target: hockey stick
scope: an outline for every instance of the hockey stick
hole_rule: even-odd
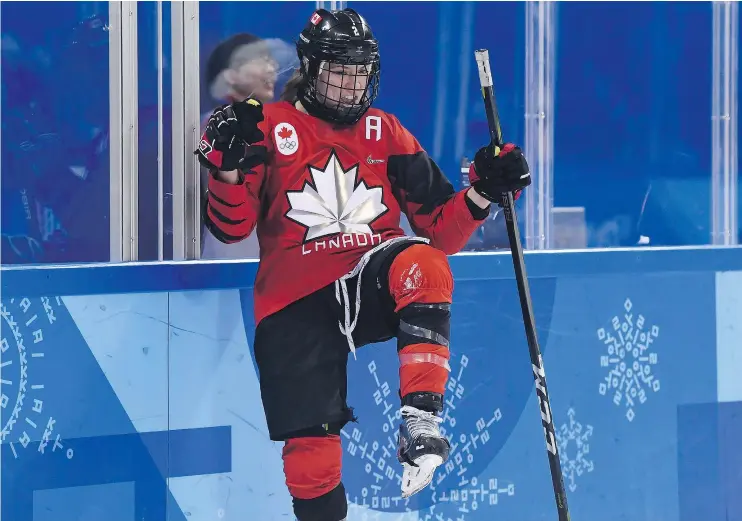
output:
[[[522,312],[540,409],[559,521],[570,521],[565,489],[554,429],[542,358],[535,328],[535,322],[516,213],[514,209],[514,194],[510,192],[502,195],[501,203],[504,212]],[[474,51],[478,67],[480,81],[491,140],[495,155],[498,155],[503,144],[502,134],[496,102],[489,60],[488,49]]]

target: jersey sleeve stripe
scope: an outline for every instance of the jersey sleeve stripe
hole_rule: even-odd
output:
[[[214,217],[221,223],[234,226],[238,226],[247,220],[243,218],[238,218],[236,219],[225,215],[213,204],[209,204],[209,208]]]
[[[209,190],[210,195],[214,198],[214,200],[220,204],[220,205],[233,208],[237,208],[243,204],[243,202],[235,203],[226,201],[214,193],[213,191]]]
[[[244,220],[238,224],[230,224],[222,222],[217,222],[219,218],[215,215],[213,207],[209,206],[205,215],[204,220],[208,228],[217,240],[224,243],[231,243],[238,242],[246,238],[249,234],[251,230],[246,220]]]
[[[240,184],[231,184],[220,181],[209,175],[208,188],[209,192],[212,196],[216,197],[223,206],[237,207],[243,204],[246,199],[246,184],[244,175],[241,175]]]

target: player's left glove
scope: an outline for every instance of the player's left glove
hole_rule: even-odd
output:
[[[476,154],[469,171],[469,178],[471,186],[483,197],[493,202],[500,202],[502,194],[513,191],[516,197],[520,195],[520,191],[531,184],[531,179],[529,167],[520,147],[509,143],[504,145],[501,149],[497,149],[498,155],[495,155],[496,150],[493,145],[482,147]]]

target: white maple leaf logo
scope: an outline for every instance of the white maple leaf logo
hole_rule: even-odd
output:
[[[324,169],[308,165],[314,186],[307,181],[301,191],[288,191],[287,196],[291,209],[287,212],[286,217],[306,227],[305,242],[321,237],[341,233],[373,234],[370,224],[389,209],[382,202],[383,191],[381,187],[369,188],[363,180],[356,186],[358,171],[358,163],[346,171],[333,150]]]

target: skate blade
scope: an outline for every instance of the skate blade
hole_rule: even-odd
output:
[[[430,454],[422,456],[416,461],[417,467],[404,463],[403,464],[402,491],[401,496],[404,498],[410,497],[426,487],[432,480],[435,469],[443,463],[442,457]]]

